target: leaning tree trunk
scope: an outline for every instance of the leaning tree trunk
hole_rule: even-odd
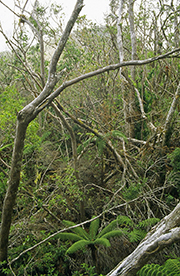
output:
[[[12,214],[13,208],[15,201],[19,184],[20,178],[21,165],[23,153],[24,143],[26,131],[28,124],[28,122],[19,116],[18,117],[16,132],[16,137],[13,152],[12,160],[11,169],[8,188],[6,194],[4,201],[2,213],[1,224],[0,246],[0,261],[8,260],[7,259],[7,249],[8,243],[9,231],[11,224]]]
[[[8,187],[5,198],[3,204],[2,217],[1,221],[0,244],[0,262],[7,261],[8,247],[8,240],[12,218],[13,209],[15,202],[20,180],[20,176],[21,166],[23,154],[24,142],[27,128],[29,124],[51,101],[47,101],[47,97],[51,94],[58,80],[56,70],[57,63],[62,53],[68,39],[71,31],[74,25],[83,6],[83,0],[77,0],[75,7],[57,47],[52,57],[51,61],[48,75],[48,79],[43,90],[40,95],[18,113],[17,122],[16,135],[14,147],[13,151],[12,162]]]

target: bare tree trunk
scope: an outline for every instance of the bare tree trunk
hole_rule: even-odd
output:
[[[16,198],[17,191],[19,186],[21,166],[26,130],[30,122],[39,114],[46,104],[46,99],[51,93],[54,87],[57,82],[56,70],[56,66],[68,39],[71,31],[83,6],[83,0],[77,0],[74,10],[68,22],[64,32],[61,38],[52,58],[49,70],[48,79],[46,84],[43,90],[40,95],[18,113],[16,135],[13,153],[10,177],[6,194],[3,205],[1,224],[0,241],[0,262],[7,261],[8,241],[9,234],[12,218],[12,213]]]
[[[23,153],[24,143],[26,131],[28,124],[29,123],[22,120],[20,119],[22,118],[18,118],[16,132],[16,137],[13,152],[12,160],[11,169],[8,188],[6,194],[4,201],[2,213],[1,224],[0,246],[0,261],[3,261],[7,259],[7,249],[8,243],[9,231],[11,224],[12,214],[13,208],[15,201],[19,184],[20,179],[20,175],[21,165]]]
[[[137,248],[128,256],[115,267],[112,271],[107,274],[107,276],[116,276],[120,275],[127,276],[131,276],[135,275],[139,271],[141,267],[143,267],[152,256],[164,248],[170,245],[175,242],[180,241],[180,204],[178,204],[172,212],[161,220],[157,225],[152,228],[152,229],[141,242]]]
[[[136,37],[134,23],[134,13],[133,8],[134,10],[134,4],[135,0],[130,0],[129,3],[129,10],[128,8],[129,16],[130,29],[131,43],[131,59],[134,60],[135,60],[137,55],[136,50],[137,52],[136,47]],[[132,66],[131,69],[131,77],[134,82],[135,79],[135,66]]]

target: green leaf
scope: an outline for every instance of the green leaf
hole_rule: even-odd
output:
[[[107,233],[111,231],[113,230],[111,229],[117,228],[118,224],[117,220],[118,219],[114,220],[108,225],[99,233],[97,237],[101,237]]]
[[[133,223],[130,218],[129,218],[126,216],[118,216],[117,219],[114,220],[101,231],[98,235],[98,237],[102,237],[105,234],[111,231],[116,228],[120,225],[122,226],[127,225],[132,226],[133,224]]]
[[[143,221],[139,223],[139,227],[144,228],[149,227],[150,225],[150,227],[154,225],[158,222],[159,222],[160,219],[156,218],[148,218],[150,219],[143,220]]]
[[[90,225],[89,232],[90,238],[92,241],[95,240],[96,235],[98,230],[100,221],[98,217],[96,220],[92,221]]]
[[[84,240],[80,240],[76,242],[66,251],[66,254],[72,254],[76,252],[77,250],[81,250],[82,249],[87,245],[92,244],[92,242],[90,241]]]
[[[136,242],[141,240],[145,237],[146,233],[146,232],[142,230],[135,229],[129,233],[128,234],[128,235],[130,242]]]
[[[13,145],[13,143],[11,143],[6,145],[5,145],[0,148],[0,152],[5,149]]]
[[[82,237],[87,240],[90,240],[90,238],[87,232],[81,227],[77,227],[72,229],[71,230],[71,231],[80,236],[81,237]],[[70,221],[64,220],[63,219],[63,224],[67,226],[68,227],[73,226],[77,225],[76,224]]]
[[[102,236],[101,237],[101,238],[105,238],[108,239],[115,236],[121,236],[125,233],[121,230],[115,230],[111,231],[107,233]]]
[[[100,244],[106,247],[110,247],[111,245],[108,239],[104,238],[97,238],[94,242],[94,244]]]
[[[57,235],[59,236],[56,236],[62,240],[69,240],[74,241],[83,240],[83,238],[78,235],[73,233],[64,232]]]

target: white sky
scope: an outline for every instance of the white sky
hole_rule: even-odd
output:
[[[109,10],[109,4],[110,0],[84,0],[85,7],[81,11],[80,15],[82,15],[86,14],[88,19],[90,19],[98,23],[103,23],[104,14],[106,14]],[[6,35],[10,38],[13,30],[14,14],[11,12],[0,3],[0,22]],[[40,0],[39,2],[45,5],[45,4],[50,2],[60,4],[63,8],[63,10],[67,18],[69,17],[73,9],[76,2],[76,0],[65,0],[47,1]],[[6,50],[7,48],[3,35],[0,32],[0,52]],[[14,1],[12,0],[5,0],[1,1],[3,2],[13,10],[14,10]],[[32,2],[33,3],[35,2],[33,0],[29,0],[29,5],[30,7]],[[20,0],[20,3],[25,3],[25,0]]]

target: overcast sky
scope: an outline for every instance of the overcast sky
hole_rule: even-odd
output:
[[[84,0],[85,7],[82,10],[80,15],[82,15],[86,14],[88,19],[90,19],[98,23],[103,23],[104,14],[106,14],[109,10],[109,4],[110,0]],[[13,28],[14,16],[12,12],[11,12],[0,3],[0,21],[3,28],[3,29],[8,37],[11,37],[12,32]],[[46,1],[40,0],[39,2],[45,5],[48,3],[55,3],[55,2],[61,5],[62,5],[64,13],[65,13],[67,18],[69,17],[71,13],[76,2],[76,0],[60,0],[52,1],[54,0],[49,1],[45,0]],[[0,52],[6,50],[6,45],[5,40],[2,34],[0,32]],[[7,5],[13,10],[14,10],[14,0],[5,0],[1,2],[3,2]],[[33,0],[29,0],[28,4],[29,8],[34,2]],[[25,3],[25,0],[21,0],[20,3]]]

